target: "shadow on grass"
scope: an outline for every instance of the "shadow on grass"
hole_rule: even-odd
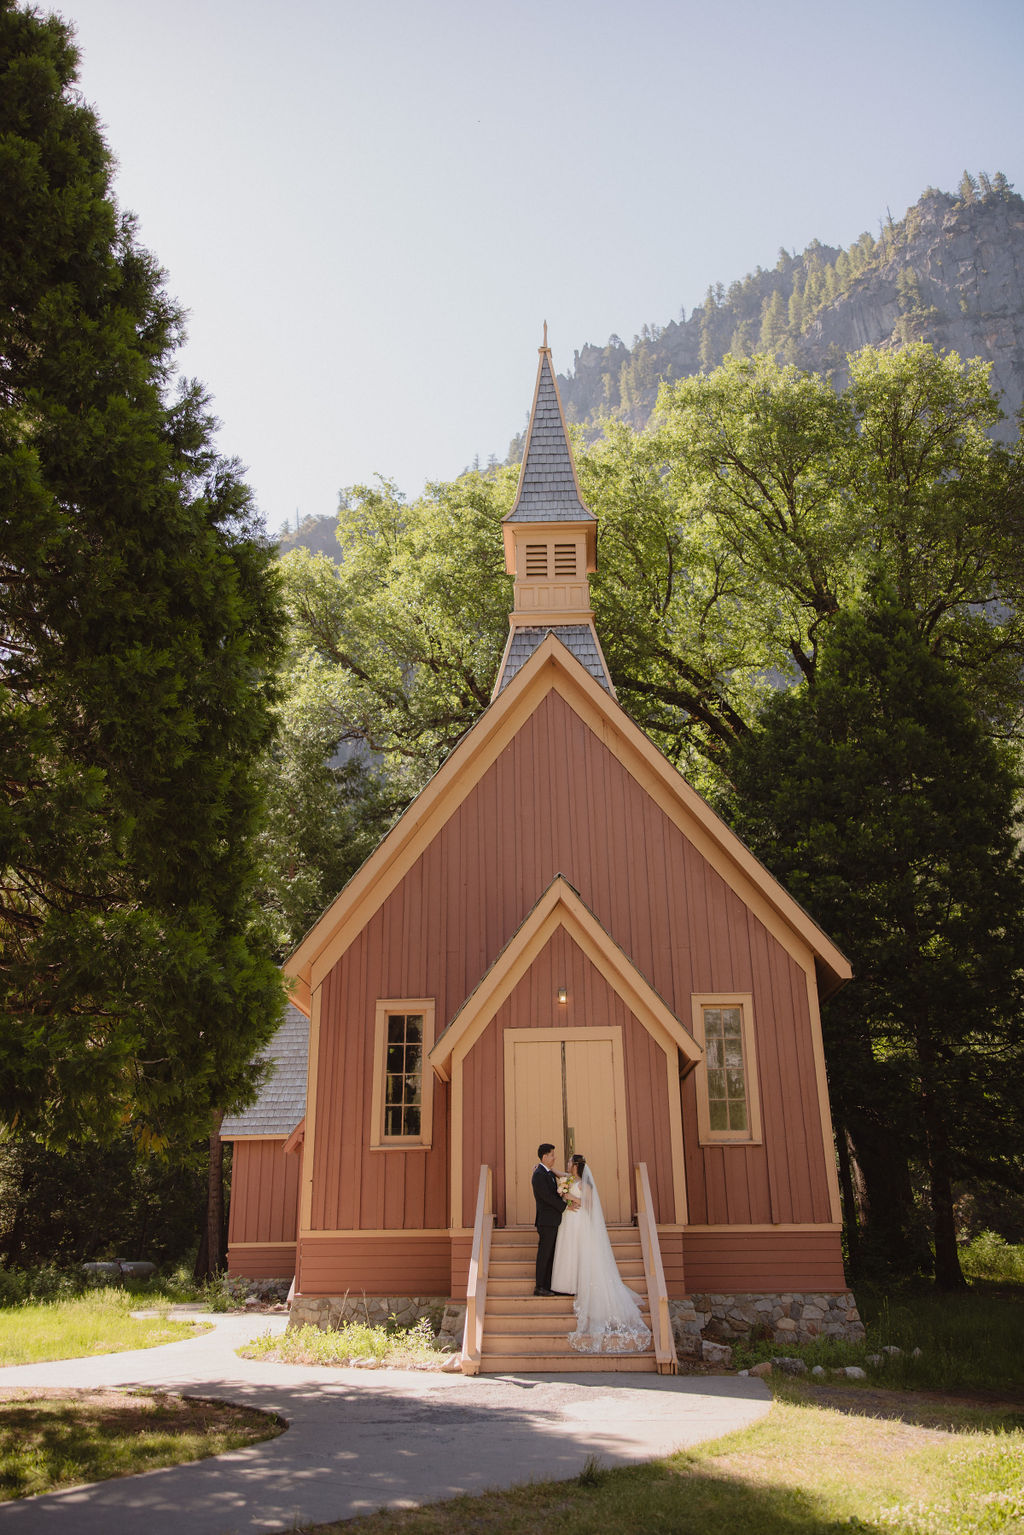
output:
[[[877,1535],[884,1526],[832,1512],[824,1502],[805,1490],[750,1484],[734,1476],[689,1463],[685,1455],[640,1466],[618,1469],[589,1468],[572,1482],[531,1486],[409,1510],[384,1510],[367,1518],[301,1529],[303,1535],[466,1535],[554,1535],[680,1535]]]
[[[908,1425],[957,1433],[1012,1431],[1024,1430],[1024,1397],[1009,1398],[996,1392],[972,1392],[961,1396],[880,1388],[802,1385],[778,1394],[797,1404],[830,1409],[850,1416],[901,1422]]]

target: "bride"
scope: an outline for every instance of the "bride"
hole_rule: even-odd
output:
[[[559,1225],[551,1282],[553,1292],[573,1293],[577,1328],[569,1337],[569,1343],[576,1351],[591,1353],[644,1352],[651,1346],[651,1334],[642,1319],[636,1295],[623,1282],[616,1266],[596,1184],[583,1156],[576,1154],[571,1157],[567,1174],[574,1180],[569,1189],[569,1200],[579,1200],[579,1208],[567,1208]]]

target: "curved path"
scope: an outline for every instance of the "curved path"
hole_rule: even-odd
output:
[[[62,1362],[0,1368],[0,1386],[151,1386],[221,1399],[278,1413],[290,1427],[275,1439],[214,1458],[0,1505],[0,1532],[26,1535],[255,1535],[367,1514],[385,1506],[411,1506],[536,1480],[567,1479],[579,1473],[591,1455],[608,1467],[648,1459],[747,1426],[767,1413],[771,1396],[760,1379],[587,1373],[572,1375],[467,1377],[430,1372],[309,1367],[241,1359],[234,1350],[260,1332],[284,1330],[284,1315],[231,1314],[212,1317],[213,1333],[152,1349]]]

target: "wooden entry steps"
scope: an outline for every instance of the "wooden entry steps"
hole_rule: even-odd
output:
[[[573,1350],[567,1339],[575,1324],[572,1297],[537,1297],[533,1296],[537,1239],[535,1231],[525,1227],[491,1231],[479,1370],[483,1373],[530,1372],[570,1373],[600,1371],[654,1372],[657,1367],[653,1349],[645,1353],[590,1355]],[[624,1282],[636,1292],[644,1322],[651,1327],[640,1235],[636,1227],[609,1227],[614,1256]]]

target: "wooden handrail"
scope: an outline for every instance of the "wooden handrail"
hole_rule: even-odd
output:
[[[461,1359],[462,1373],[473,1375],[480,1370],[487,1281],[492,1232],[494,1223],[492,1193],[492,1172],[489,1166],[481,1165],[467,1288],[467,1307]]]
[[[646,1163],[641,1162],[636,1165],[636,1180],[638,1203],[637,1223],[640,1235],[649,1303],[657,1373],[678,1373],[678,1362],[672,1329],[652,1195]]]

